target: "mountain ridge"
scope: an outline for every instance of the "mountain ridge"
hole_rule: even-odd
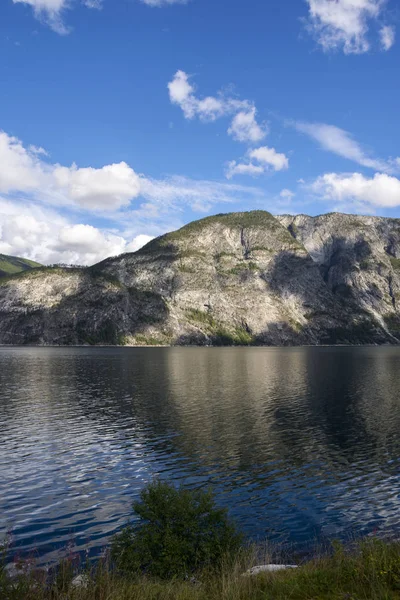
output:
[[[155,239],[136,252],[108,258],[94,266],[81,269],[44,268],[0,280],[0,343],[36,344],[207,345],[263,345],[400,343],[400,220],[384,218],[333,213],[316,217],[284,215],[274,217],[265,210],[215,215],[190,223],[178,230]]]
[[[0,254],[0,277],[8,276],[14,274],[18,273],[35,268],[43,266],[33,261],[24,258]]]

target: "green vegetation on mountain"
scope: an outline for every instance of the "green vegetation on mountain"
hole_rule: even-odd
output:
[[[42,266],[40,264],[30,260],[22,258],[0,254],[0,277],[6,276],[37,268]]]
[[[349,215],[334,213],[317,217],[283,215],[274,217],[265,210],[217,215],[196,221],[152,241],[139,251],[107,259],[89,268],[40,267],[18,273],[9,273],[0,279],[0,344],[167,345],[291,345],[399,343],[400,295],[400,242],[400,220]]]

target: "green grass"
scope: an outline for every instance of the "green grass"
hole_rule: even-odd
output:
[[[390,260],[392,267],[395,270],[400,270],[400,259],[392,257],[391,256]]]
[[[392,314],[385,316],[384,319],[386,325],[389,330],[396,334],[400,333],[400,318],[396,313],[392,313]]]
[[[225,329],[222,325],[214,331],[213,336],[213,344],[221,346],[245,346],[254,345],[256,340],[253,335],[246,331],[246,329],[238,327],[232,331]]]
[[[68,276],[73,273],[80,273],[84,272],[84,269],[78,268],[73,268],[51,267],[41,266],[36,268],[0,277],[0,285],[4,285],[6,283],[10,281],[17,281],[27,279],[33,279],[39,277],[44,274],[55,274],[59,276]]]
[[[32,269],[37,268],[43,266],[38,263],[27,259],[11,256],[0,254],[0,277],[11,275]]]
[[[161,340],[152,336],[146,336],[142,334],[136,334],[132,337],[134,337],[137,345],[150,346],[161,346],[166,345],[166,341]]]
[[[251,247],[251,252],[261,251],[262,252],[274,253],[275,251],[272,249],[268,247],[258,245]]]
[[[214,255],[215,260],[220,260],[223,258],[231,258],[236,256],[236,254],[232,252],[227,252],[223,251]]]
[[[226,562],[220,571],[207,570],[197,573],[194,580],[183,581],[178,579],[163,581],[143,576],[136,578],[123,577],[111,567],[107,560],[99,561],[94,567],[89,565],[81,571],[86,575],[86,587],[73,588],[70,582],[79,569],[72,558],[63,561],[56,575],[47,579],[44,571],[29,570],[22,563],[18,578],[11,580],[0,567],[0,596],[2,600],[295,600],[400,600],[400,542],[391,543],[375,540],[360,542],[348,550],[337,544],[331,556],[320,556],[301,564],[298,569],[249,577],[242,574],[256,562],[253,550],[239,552],[235,560]]]
[[[137,252],[144,254],[163,249],[169,249],[174,253],[174,244],[202,231],[206,227],[215,224],[220,224],[228,227],[240,229],[243,228],[268,228],[273,231],[283,235],[287,234],[287,239],[292,238],[289,234],[269,212],[260,210],[255,211],[227,213],[207,217],[203,219],[191,222],[180,229],[155,239],[150,242]]]
[[[213,317],[209,312],[203,311],[196,309],[189,309],[185,312],[189,320],[192,321],[203,324],[208,325],[212,327],[216,327],[217,323]]]
[[[259,268],[257,264],[253,262],[249,261],[249,262],[238,263],[237,265],[228,271],[229,274],[234,275],[239,275],[246,272],[251,271],[255,271],[259,270]]]
[[[236,327],[231,330],[226,328],[223,323],[219,322],[208,312],[195,309],[188,309],[186,313],[188,320],[203,326],[203,328],[209,336],[213,345],[222,346],[247,346],[256,344],[256,338],[243,327]]]

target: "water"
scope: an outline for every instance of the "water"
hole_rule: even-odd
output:
[[[369,348],[360,348],[138,349],[96,348],[0,348],[0,537],[12,528],[14,550],[24,554],[34,551],[42,563],[56,560],[69,543],[96,556],[131,514],[131,501],[154,475],[191,486],[213,486],[219,504],[227,507],[245,533],[257,540],[271,539],[305,548],[317,540],[370,534],[398,535],[400,531],[400,348]]]

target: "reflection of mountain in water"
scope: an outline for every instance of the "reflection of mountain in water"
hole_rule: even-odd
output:
[[[132,497],[153,474],[193,484],[214,485],[220,503],[228,506],[248,533],[256,537],[283,534],[292,541],[307,542],[320,535],[344,535],[351,529],[362,531],[397,527],[399,432],[400,351],[395,348],[198,349],[97,349],[1,349],[0,359],[0,515],[5,515],[4,526],[13,523],[22,548],[37,547],[40,554],[50,557],[51,548],[75,536],[79,545],[101,546],[129,514]]]

